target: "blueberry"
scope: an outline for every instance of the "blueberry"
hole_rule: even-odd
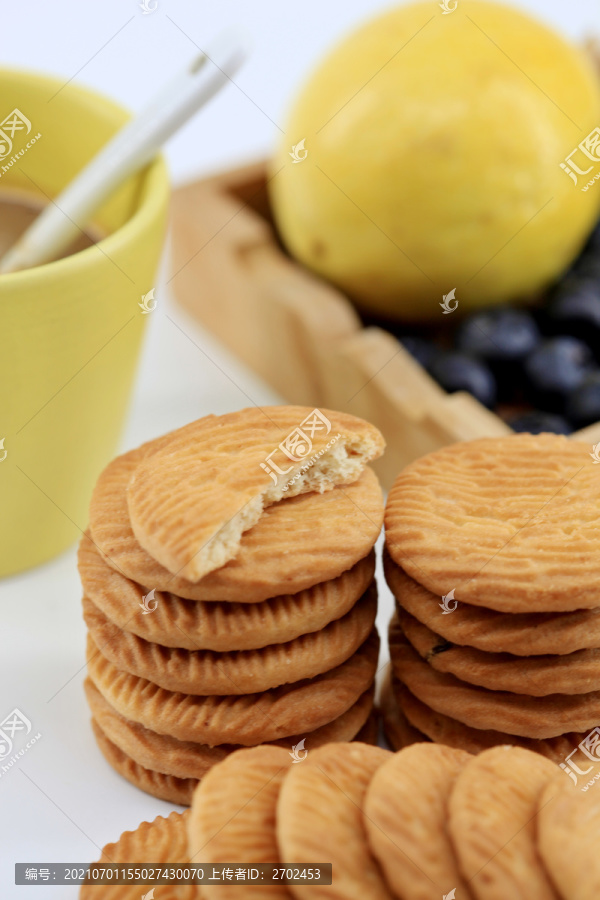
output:
[[[552,433],[568,435],[573,430],[568,421],[563,417],[555,414],[534,410],[507,420],[507,424],[516,432],[525,432],[533,434],[548,433]]]
[[[579,388],[571,394],[567,402],[565,412],[567,416],[577,429],[600,421],[600,372],[596,371],[587,376]]]
[[[465,353],[481,357],[488,361],[520,360],[531,352],[541,341],[539,330],[531,314],[525,311],[506,307],[498,307],[479,312],[469,317],[459,326],[456,336],[456,348]]]
[[[540,331],[532,315],[526,311],[507,307],[497,307],[478,312],[465,319],[458,328],[455,339],[458,350],[480,358],[486,362],[495,376],[500,400],[512,400],[517,395],[523,379],[522,362],[541,341]]]
[[[429,367],[429,371],[433,378],[449,393],[464,390],[470,393],[485,406],[492,408],[496,401],[496,384],[494,376],[485,363],[471,356],[455,351],[445,351],[438,354]]]
[[[558,287],[548,305],[547,310],[552,329],[556,332],[570,335],[586,342],[596,353],[600,353],[600,272],[598,279],[590,277],[573,275]]]
[[[428,368],[434,357],[437,352],[437,348],[432,343],[421,337],[412,335],[402,335],[398,338],[404,347],[424,368]]]
[[[593,370],[593,356],[588,346],[575,338],[568,336],[561,336],[544,341],[525,361],[524,368],[526,379],[525,390],[533,405],[547,411],[563,413],[566,400],[573,391],[580,387],[587,374]]]

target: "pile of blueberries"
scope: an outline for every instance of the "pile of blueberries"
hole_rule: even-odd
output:
[[[600,420],[600,221],[581,254],[568,272],[549,292],[542,306],[531,309],[502,306],[490,307],[476,312],[461,320],[452,335],[452,346],[445,348],[424,334],[397,334],[406,348],[447,392],[468,391],[483,404],[501,415],[515,431],[537,433],[542,431],[566,434]]]

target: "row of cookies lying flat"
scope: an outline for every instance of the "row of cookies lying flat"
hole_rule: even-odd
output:
[[[385,700],[387,728],[393,742],[408,726],[430,739],[476,752],[497,743],[511,743],[534,749],[560,763],[600,721],[600,585],[598,581],[600,474],[587,445],[554,435],[515,435],[499,439],[484,439],[447,447],[409,465],[396,480],[387,502],[385,574],[398,606],[389,633],[393,678]]]
[[[292,763],[285,749],[265,745],[235,752],[212,769],[194,793],[191,810],[147,823],[104,848],[100,862],[194,864],[219,871],[219,865],[271,863],[297,867],[332,863],[332,884],[241,885],[234,880],[216,879],[212,884],[157,887],[173,900],[233,900],[247,894],[257,897],[344,900],[426,900],[437,895],[464,900],[535,897],[540,900],[591,900],[600,891],[600,861],[595,846],[600,820],[600,792],[584,794],[550,761],[523,748],[500,745],[476,755],[434,743],[415,744],[395,753],[359,743],[333,744],[311,751],[299,766]],[[83,886],[80,900],[137,900],[148,888],[138,884],[125,886]]]
[[[375,624],[377,606],[373,547],[383,522],[383,499],[376,475],[365,465],[383,451],[381,434],[353,416],[298,407],[273,407],[205,418],[115,459],[101,474],[91,501],[89,531],[78,549],[84,616],[88,630],[88,675],[85,686],[97,741],[108,762],[128,780],[162,799],[189,805],[194,788],[210,767],[239,747],[281,741],[288,747],[310,736],[310,746],[362,736],[371,714],[379,645]]]

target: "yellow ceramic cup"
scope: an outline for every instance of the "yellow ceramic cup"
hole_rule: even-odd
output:
[[[86,526],[90,492],[100,471],[114,454],[126,412],[146,318],[140,306],[142,296],[151,290],[164,239],[169,189],[163,158],[158,158],[116,192],[93,219],[105,237],[98,244],[60,260],[33,269],[0,276],[0,577],[48,560],[74,542]],[[123,109],[91,91],[41,75],[0,70],[0,124],[0,156],[0,189],[25,190],[44,199],[55,196],[129,117]],[[10,124],[13,110],[19,115]]]

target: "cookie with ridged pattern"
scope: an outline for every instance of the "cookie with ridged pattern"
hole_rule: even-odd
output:
[[[524,737],[542,739],[554,737],[573,731],[586,731],[593,727],[600,718],[600,690],[578,695],[552,694],[542,697],[486,689],[462,681],[454,676],[436,671],[420,657],[403,635],[394,635],[390,652],[394,676],[426,705],[472,727],[480,729],[495,729]]]
[[[131,784],[145,792],[162,800],[181,805],[190,806],[193,792],[198,783],[196,779],[190,778],[180,778],[143,767],[126,754],[106,736],[102,729],[93,718],[91,722],[96,741],[102,753],[109,765]]]
[[[327,861],[333,863],[333,885],[289,885],[293,895],[300,900],[318,898],[333,900],[391,900],[392,896],[378,864],[369,849],[363,815],[368,786],[376,771],[391,756],[388,751],[365,744],[330,744],[309,753],[304,761],[288,770],[280,790],[277,811],[277,840],[282,863],[291,866]]]
[[[507,652],[519,656],[529,656],[550,654],[561,655],[584,649],[600,648],[600,608],[554,613],[504,613],[460,602],[451,614],[444,615],[440,606],[441,598],[428,590],[408,575],[392,560],[386,548],[383,557],[386,580],[400,607],[448,641],[493,653]]]
[[[157,591],[144,603],[145,590],[110,566],[87,534],[81,540],[78,553],[78,566],[84,593],[116,626],[145,640],[165,646],[191,650],[204,649],[221,652],[225,651],[257,649],[267,645],[291,641],[303,634],[318,631],[345,615],[363,594],[373,579],[375,568],[375,555],[373,551],[337,578],[315,585],[297,593],[277,597],[258,603],[236,603],[217,601],[186,600],[168,592]]]
[[[600,649],[582,650],[560,656],[548,655],[529,657],[519,657],[508,653],[496,654],[447,642],[401,608],[390,624],[390,633],[397,629],[404,634],[413,647],[426,662],[437,671],[453,675],[466,682],[493,690],[505,691],[543,697],[553,693],[568,694],[577,694],[600,690]]]
[[[480,439],[444,447],[413,462],[400,473],[389,494],[385,517],[387,547],[393,560],[413,578],[440,597],[453,590],[457,601],[510,613],[555,612],[600,607],[597,564],[600,547],[597,510],[600,503],[600,469],[590,460],[590,445],[558,435],[513,434],[505,437]]]
[[[598,854],[598,835],[600,831],[600,791],[594,782],[589,787],[585,776],[579,777],[577,785],[561,771],[546,786],[539,798],[537,820],[537,841],[540,854],[550,877],[556,886],[563,900],[591,900],[600,894],[600,858]],[[586,777],[593,779],[597,773],[597,763]],[[594,765],[587,758],[585,770]]]
[[[525,899],[534,897],[538,900],[559,900],[547,874],[538,851],[536,837],[538,800],[547,783],[556,776],[556,766],[542,756],[515,746],[497,746],[471,758],[458,774],[448,801],[449,816],[448,825],[459,867],[477,900],[504,900],[508,897]]]
[[[280,864],[276,832],[276,810],[280,789],[287,771],[294,764],[290,752],[280,747],[263,745],[233,753],[202,780],[193,797],[192,808],[187,823],[190,858],[192,862],[201,860],[209,867],[238,860],[249,866],[266,863]],[[292,896],[284,883],[272,885],[246,885],[243,893],[256,898],[286,900]],[[204,887],[207,900],[236,900],[240,895],[239,883],[221,883]]]
[[[255,694],[224,696],[193,695],[167,691],[152,682],[119,670],[104,657],[89,635],[87,654],[89,676],[109,704],[126,718],[140,723],[150,729],[186,741],[192,741],[213,746],[225,743],[236,743],[246,746],[272,741],[300,732],[312,731],[341,716],[372,686],[377,666],[379,639],[374,630],[361,648],[340,666],[317,677]]]
[[[149,555],[137,542],[130,523],[126,495],[127,485],[137,466],[157,448],[163,446],[165,439],[158,439],[116,458],[102,472],[93,491],[89,513],[91,538],[110,566],[148,591],[165,591],[190,600],[255,603],[285,594],[295,594],[322,582],[337,578],[370,553],[381,529],[384,509],[382,492],[375,473],[368,467],[352,485],[336,488],[323,494],[312,492],[269,506],[254,527],[243,535],[236,558],[195,584],[172,574]]]
[[[377,769],[367,789],[364,820],[371,850],[381,866],[387,882],[395,895],[412,900],[429,900],[432,896],[445,894],[454,889],[462,900],[468,900],[472,895],[459,871],[448,829],[448,800],[458,774],[472,757],[464,751],[432,743],[416,743],[394,754]]]
[[[151,822],[143,822],[133,831],[125,831],[117,841],[107,844],[103,849],[99,864],[111,863],[133,865],[140,863],[171,864],[184,864],[188,862],[188,846],[186,825],[189,811],[182,813],[173,812],[167,817],[158,816]],[[130,884],[126,885],[82,885],[79,896],[81,900],[137,900],[151,889],[151,885]],[[171,885],[160,888],[163,900],[199,900],[203,896],[201,887],[190,885]]]
[[[126,488],[128,511],[133,532],[140,546],[172,574],[194,582],[236,558],[242,535],[257,523],[266,507],[304,493],[329,491],[337,485],[347,485],[357,480],[368,463],[381,455],[384,447],[383,437],[376,428],[363,420],[346,413],[295,406],[251,407],[216,417],[209,416],[180,429],[164,446],[140,461],[131,475]]]
[[[348,613],[319,631],[302,635],[284,644],[272,644],[256,650],[217,652],[209,650],[190,650],[165,647],[159,643],[152,643],[114,626],[88,598],[83,598],[84,618],[93,639],[105,657],[119,669],[149,680],[170,691],[208,695],[250,694],[264,691],[297,681],[313,678],[342,664],[363,644],[374,627],[377,610],[377,590],[374,582]]]
[[[430,740],[467,751],[472,754],[477,754],[496,745],[511,744],[538,753],[558,764],[576,748],[586,734],[572,732],[546,739],[533,739],[522,737],[493,729],[479,729],[471,727],[429,707],[416,698],[406,687],[394,681],[392,687],[395,707],[400,710],[408,722]]]
[[[89,678],[84,683],[87,700],[93,717],[109,740],[137,763],[145,768],[180,778],[201,779],[211,767],[225,759],[230,753],[240,749],[239,745],[228,744],[209,747],[203,744],[179,740],[169,735],[160,734],[125,718],[111,707]],[[373,691],[369,690],[363,694],[355,704],[340,717],[312,732],[283,739],[279,744],[288,748],[303,741],[313,748],[332,741],[344,741],[362,738],[363,729],[369,720],[373,704]]]

